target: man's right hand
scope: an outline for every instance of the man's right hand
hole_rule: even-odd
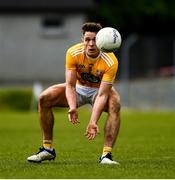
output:
[[[78,113],[76,109],[69,109],[68,114],[68,118],[71,123],[74,124],[80,123],[78,119]]]

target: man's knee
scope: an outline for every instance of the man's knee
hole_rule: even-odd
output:
[[[114,113],[119,113],[121,108],[120,97],[118,93],[114,92],[113,94],[112,92],[109,102],[109,112]]]
[[[120,112],[121,106],[120,100],[119,102],[116,102],[116,111],[119,112]]]
[[[118,114],[120,112],[121,106],[120,102],[117,102],[113,103],[113,104],[110,109],[109,112],[115,114],[113,113]]]
[[[38,101],[39,107],[47,107],[48,105],[49,95],[47,93],[43,92],[42,92],[39,97]]]

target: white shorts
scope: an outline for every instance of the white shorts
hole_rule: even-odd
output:
[[[98,88],[95,88],[83,86],[77,84],[76,86],[77,98],[77,107],[79,107],[86,104],[89,104],[93,106],[95,95],[97,94]]]

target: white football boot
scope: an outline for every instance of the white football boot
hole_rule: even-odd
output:
[[[116,161],[114,161],[113,162],[111,153],[106,154],[108,155],[102,156],[100,158],[99,163],[102,164],[112,164],[119,165],[121,164]]]
[[[47,149],[43,147],[42,147],[38,150],[40,151],[36,154],[28,157],[27,159],[30,163],[31,162],[39,163],[46,160],[54,160],[56,156],[55,150],[54,149],[52,150]]]

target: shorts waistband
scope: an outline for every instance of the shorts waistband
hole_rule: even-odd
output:
[[[91,97],[96,93],[99,88],[89,87],[84,86],[77,84],[76,87],[76,91],[80,94],[84,96]]]

